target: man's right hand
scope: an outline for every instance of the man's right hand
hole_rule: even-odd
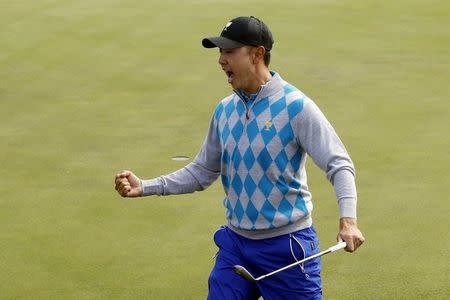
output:
[[[135,174],[130,171],[125,170],[118,173],[115,177],[115,188],[118,193],[123,197],[138,197],[142,195],[143,191],[141,185],[141,181]]]

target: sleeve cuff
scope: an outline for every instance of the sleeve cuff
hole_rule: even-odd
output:
[[[354,176],[352,172],[348,170],[344,169],[336,173],[334,177],[334,186],[336,197],[338,200],[339,209],[340,217],[343,218],[343,217],[356,218],[357,212],[357,195]]]
[[[340,216],[340,218],[348,217],[349,218],[357,218],[356,207],[356,202],[354,198],[342,198],[338,201]]]
[[[164,194],[163,182],[161,178],[160,177],[156,178],[147,180],[142,180],[141,182],[142,192],[143,190],[142,196],[157,195],[159,196]]]

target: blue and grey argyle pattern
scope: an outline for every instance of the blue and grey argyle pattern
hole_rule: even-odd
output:
[[[216,134],[220,141],[222,150],[221,163],[221,177],[226,195],[224,202],[227,212],[227,217],[232,225],[238,228],[256,230],[276,228],[289,224],[307,214],[308,210],[301,192],[301,185],[299,173],[304,163],[304,151],[300,146],[296,137],[295,119],[302,110],[305,96],[293,86],[286,83],[283,90],[270,97],[258,99],[247,108],[245,102],[237,95],[231,96],[220,103],[215,110],[214,120],[216,125]]]

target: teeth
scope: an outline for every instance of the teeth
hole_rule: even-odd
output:
[[[226,74],[228,77],[228,83],[232,83],[231,82],[233,78],[233,73],[231,71],[227,71]]]

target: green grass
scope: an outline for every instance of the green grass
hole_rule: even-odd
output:
[[[280,4],[270,1],[75,1],[38,0],[34,1],[0,1],[0,179],[0,299],[204,299],[207,291],[207,280],[216,250],[210,236],[225,220],[219,181],[206,191],[189,195],[128,200],[118,197],[113,188],[113,174],[126,167],[141,176],[149,178],[178,169],[183,163],[170,161],[170,157],[179,154],[194,156],[203,140],[214,105],[231,91],[217,63],[217,51],[201,48],[200,38],[217,34],[228,19],[238,15],[257,15],[271,27],[275,38],[272,68],[315,100],[335,126],[353,158],[358,172],[359,224],[367,239],[366,244],[355,254],[338,253],[324,258],[324,299],[447,299],[450,293],[449,175],[450,156],[449,121],[450,36],[449,1],[439,1],[284,1]],[[314,196],[314,219],[324,247],[333,244],[337,231],[337,210],[332,189],[321,172],[310,162],[309,182]]]

